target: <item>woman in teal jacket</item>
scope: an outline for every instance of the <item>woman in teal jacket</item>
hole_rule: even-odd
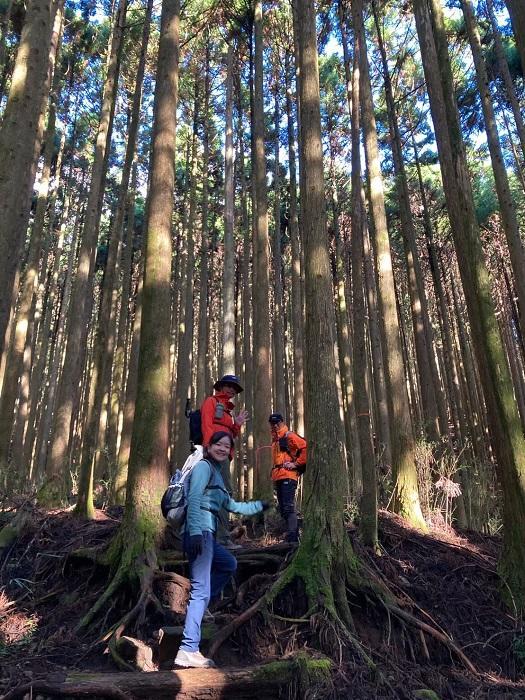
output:
[[[237,568],[237,561],[229,551],[215,540],[218,515],[221,509],[245,515],[254,515],[268,508],[269,504],[263,501],[254,501],[242,503],[233,500],[226,489],[220,472],[221,464],[227,459],[233,444],[233,437],[227,431],[220,431],[213,434],[204,453],[204,458],[193,467],[190,478],[184,537],[184,548],[189,559],[191,589],[181,646],[175,659],[175,665],[185,667],[212,667],[215,663],[202,655],[199,650],[202,618],[210,600],[218,597],[222,590]]]

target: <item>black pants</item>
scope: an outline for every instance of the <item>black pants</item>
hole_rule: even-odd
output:
[[[275,488],[279,506],[280,513],[287,525],[287,533],[286,540],[289,542],[298,542],[298,525],[297,516],[295,508],[295,498],[297,483],[296,479],[282,479],[275,482]]]

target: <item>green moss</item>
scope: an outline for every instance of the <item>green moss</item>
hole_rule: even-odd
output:
[[[275,661],[266,663],[257,669],[255,673],[255,679],[261,681],[261,683],[266,681],[273,680],[277,677],[281,678],[285,681],[291,681],[293,677],[293,673],[294,669],[292,661]]]
[[[312,657],[305,653],[301,653],[288,660],[270,662],[263,665],[256,671],[256,679],[262,682],[271,680],[274,681],[276,677],[280,678],[284,684],[294,682],[296,685],[297,697],[305,697],[305,693],[308,688],[310,692],[313,685],[324,685],[331,682],[331,673],[333,668],[333,664],[331,660],[325,657]]]
[[[330,682],[331,678],[331,673],[333,666],[333,662],[329,659],[325,657],[317,658],[313,658],[305,653],[301,653],[294,657],[293,662],[297,672],[299,673],[300,683],[304,690],[314,684]]]
[[[414,691],[414,698],[417,698],[419,700],[440,700],[440,698],[434,691],[427,689],[422,689]]]

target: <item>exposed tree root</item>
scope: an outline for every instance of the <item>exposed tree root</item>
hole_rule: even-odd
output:
[[[213,639],[208,651],[208,655],[213,658],[223,643],[227,639],[243,624],[244,624],[254,616],[262,607],[265,601],[265,597],[261,596],[254,604],[244,611],[231,622],[220,630],[216,636]]]
[[[238,587],[237,594],[235,600],[236,606],[242,606],[246,595],[249,590],[253,590],[257,586],[266,584],[274,580],[275,577],[265,573],[260,574],[255,574]]]
[[[456,655],[470,672],[474,675],[478,675],[477,670],[471,662],[458,646],[446,635],[435,628],[421,621],[414,616],[395,605],[388,604],[383,601],[384,604],[387,605],[390,612],[397,617],[407,622],[413,627],[420,630],[421,633],[426,633],[438,641],[445,646]]]
[[[398,598],[371,559],[356,556],[346,539],[337,551],[316,540],[302,543],[295,552],[287,544],[266,548],[250,547],[236,553],[241,564],[273,568],[276,574],[256,573],[242,584],[234,597],[236,604],[242,607],[247,595],[257,591],[258,599],[217,632],[211,641],[207,654],[213,658],[227,640],[258,613],[280,622],[302,627],[300,634],[313,634],[326,641],[319,648],[340,649],[341,658],[346,646],[369,670],[376,670],[375,663],[356,632],[350,606],[354,599],[368,601],[368,605],[381,607],[390,619],[395,619],[415,632],[425,658],[430,659],[430,653],[425,640],[426,635],[444,646],[457,657],[469,672],[475,675],[477,670],[464,653],[436,623],[403,592],[403,599]],[[161,614],[165,609],[152,589],[155,580],[183,588],[188,581],[177,573],[159,570],[155,551],[142,549],[127,551],[120,534],[117,556],[115,542],[103,552],[100,547],[91,560],[108,565],[113,561],[119,562],[111,582],[79,624],[79,629],[90,626],[95,618],[115,597],[120,588],[132,583],[131,570],[139,593],[135,604],[101,639],[107,643],[110,654],[119,668],[129,671],[134,667],[120,652],[119,640],[132,625],[139,630],[145,620],[147,607],[152,606]],[[296,589],[298,581],[305,603],[300,603],[295,615],[293,601],[283,613],[274,604],[286,599],[286,590]],[[184,561],[182,555],[162,556],[163,564],[181,565]],[[417,609],[428,618],[425,623],[406,608]],[[309,622],[310,630],[302,626]]]
[[[464,653],[445,632],[421,620],[403,608],[409,605],[419,608],[412,600],[399,600],[384,580],[361,561],[355,566],[356,559],[349,558],[349,566],[341,567],[339,562],[338,572],[344,571],[344,576],[331,576],[331,585],[332,599],[327,592],[326,571],[304,566],[306,554],[302,544],[290,564],[279,576],[270,589],[246,610],[233,620],[218,633],[213,640],[209,652],[210,656],[214,656],[224,641],[255,615],[260,612],[293,624],[303,623],[318,616],[331,626],[335,638],[339,638],[348,647],[371,669],[375,669],[375,664],[356,635],[348,602],[348,593],[364,597],[372,604],[381,605],[389,615],[417,631],[425,657],[430,658],[424,635],[428,635],[444,646],[457,657],[470,673],[477,675],[476,668]],[[301,580],[309,601],[309,610],[298,618],[275,614],[272,610],[273,603],[297,579]],[[242,601],[244,597],[244,588],[238,595]],[[249,586],[251,578],[243,586]]]

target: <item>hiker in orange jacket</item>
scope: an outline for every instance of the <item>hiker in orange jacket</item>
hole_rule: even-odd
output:
[[[300,475],[305,471],[306,463],[306,441],[299,435],[288,429],[281,414],[273,412],[269,417],[269,421],[272,438],[272,456],[273,462],[272,477],[281,515],[287,524],[287,531],[286,542],[298,542],[298,529],[297,514],[295,508],[295,499],[297,484]]]
[[[233,415],[234,406],[232,399],[243,390],[236,375],[225,375],[214,384],[214,394],[206,398],[201,407],[201,422],[204,447],[208,446],[211,436],[217,431],[227,431],[234,439],[239,435],[241,428],[248,416],[248,412],[243,409],[237,416]],[[233,447],[230,456],[233,457]]]

